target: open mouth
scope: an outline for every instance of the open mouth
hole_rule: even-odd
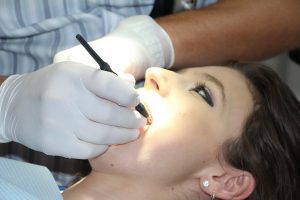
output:
[[[143,101],[143,105],[144,105],[147,112],[149,116],[147,118],[147,125],[151,125],[153,121],[153,118],[151,113],[147,105],[147,103],[146,105]]]
[[[145,133],[149,128],[151,125],[153,121],[153,119],[152,115],[148,106],[145,102],[142,102],[146,110],[149,115],[147,118],[147,123],[145,127],[143,129]]]
[[[153,120],[152,116],[150,112],[148,112],[149,116],[147,118],[147,125],[151,125],[153,121]]]

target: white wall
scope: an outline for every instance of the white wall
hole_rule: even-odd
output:
[[[279,75],[290,87],[298,98],[300,101],[300,64],[297,64],[290,59],[289,59],[287,54],[282,54],[267,60],[266,60],[262,62],[273,68]]]

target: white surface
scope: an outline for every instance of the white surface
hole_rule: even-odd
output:
[[[299,100],[300,100],[300,65],[294,62],[290,59],[289,58],[287,54],[281,54],[270,59],[269,59],[262,62],[273,68],[279,75],[290,87],[293,91]]]

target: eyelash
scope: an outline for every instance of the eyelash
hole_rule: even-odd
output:
[[[207,103],[209,106],[213,107],[214,105],[214,103],[211,96],[210,91],[204,83],[201,83],[197,82],[194,87],[189,90],[192,91],[193,91],[200,95]]]

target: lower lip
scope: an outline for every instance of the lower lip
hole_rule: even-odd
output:
[[[141,135],[143,135],[147,132],[150,127],[150,125],[146,125],[145,127],[139,129]]]
[[[144,128],[140,128],[139,131],[140,131],[140,135],[143,135],[145,133],[145,129]]]

